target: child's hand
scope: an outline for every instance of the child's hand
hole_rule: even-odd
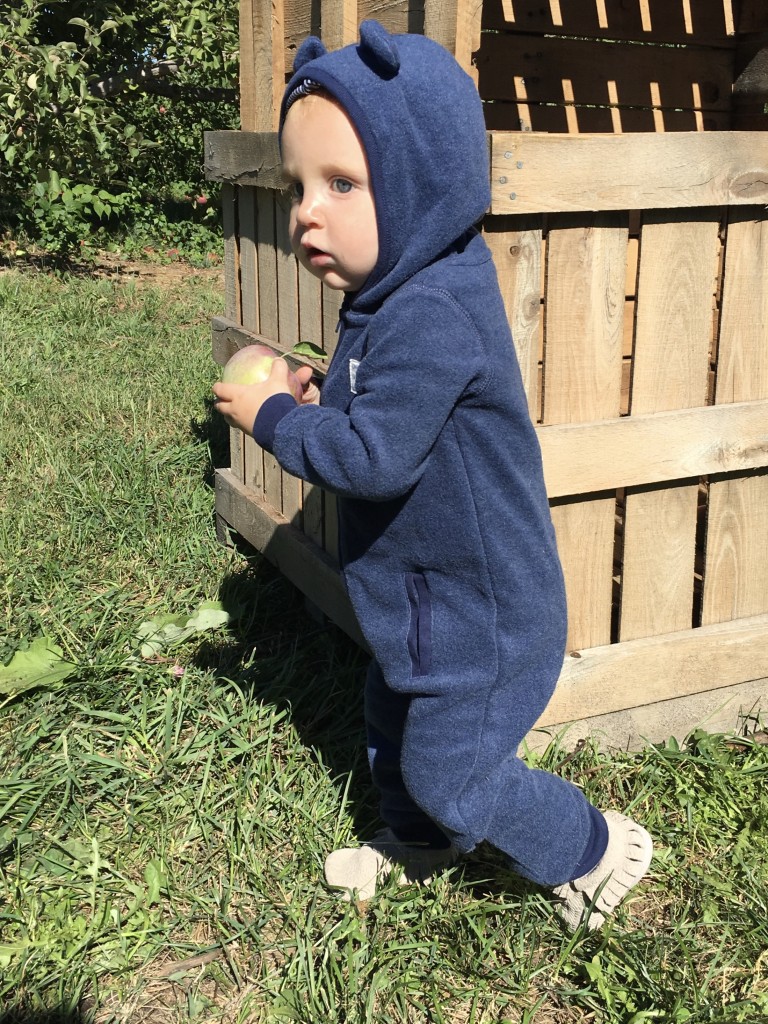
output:
[[[311,381],[312,371],[310,367],[300,367],[295,373],[303,387],[303,392],[301,405],[310,404],[318,405],[320,400],[320,389]]]
[[[218,382],[212,387],[216,398],[216,408],[230,425],[250,434],[256,417],[262,405],[273,395],[283,393],[294,395],[288,383],[288,365],[284,360],[278,358],[273,361],[269,378],[261,384],[245,385]],[[311,393],[313,388],[319,398],[319,391],[310,381],[312,371],[310,367],[300,367],[295,373],[304,388],[302,404],[308,404],[314,402]]]

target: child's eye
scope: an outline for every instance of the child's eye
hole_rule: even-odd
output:
[[[298,201],[303,198],[304,190],[303,185],[299,182],[294,182],[290,185],[288,190],[292,200]]]
[[[335,178],[332,183],[333,190],[343,194],[349,193],[352,190],[353,186],[351,182],[342,178]]]

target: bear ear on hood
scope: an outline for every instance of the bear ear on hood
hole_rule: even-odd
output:
[[[394,40],[383,26],[377,21],[370,19],[362,22],[360,26],[360,42],[358,51],[361,58],[376,74],[385,79],[389,79],[397,75],[400,67],[400,57]]]
[[[328,52],[319,37],[311,36],[306,38],[299,48],[294,59],[293,67],[294,72],[300,70],[300,68],[311,61],[324,55]]]

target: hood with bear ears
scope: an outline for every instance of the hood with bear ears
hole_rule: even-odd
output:
[[[283,97],[280,121],[281,133],[290,100],[306,79],[322,87],[340,103],[356,127],[368,159],[379,237],[379,260],[360,291],[351,297],[351,309],[371,313],[388,295],[450,247],[482,218],[490,203],[490,189],[487,140],[481,101],[472,80],[444,48],[427,37],[413,34],[390,35],[377,21],[367,20],[360,25],[360,42],[329,53],[317,37],[307,38],[296,55],[293,74]]]

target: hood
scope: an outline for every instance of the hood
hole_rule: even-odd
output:
[[[360,25],[360,42],[328,53],[319,39],[310,36],[299,48],[281,108],[280,131],[293,93],[307,80],[322,86],[343,106],[361,138],[368,160],[379,235],[379,260],[360,291],[350,298],[352,311],[370,312],[403,283],[442,254],[481,219],[490,204],[490,191],[487,140],[481,101],[474,84],[448,51],[428,37],[414,34],[389,34],[377,21],[368,20]]]

